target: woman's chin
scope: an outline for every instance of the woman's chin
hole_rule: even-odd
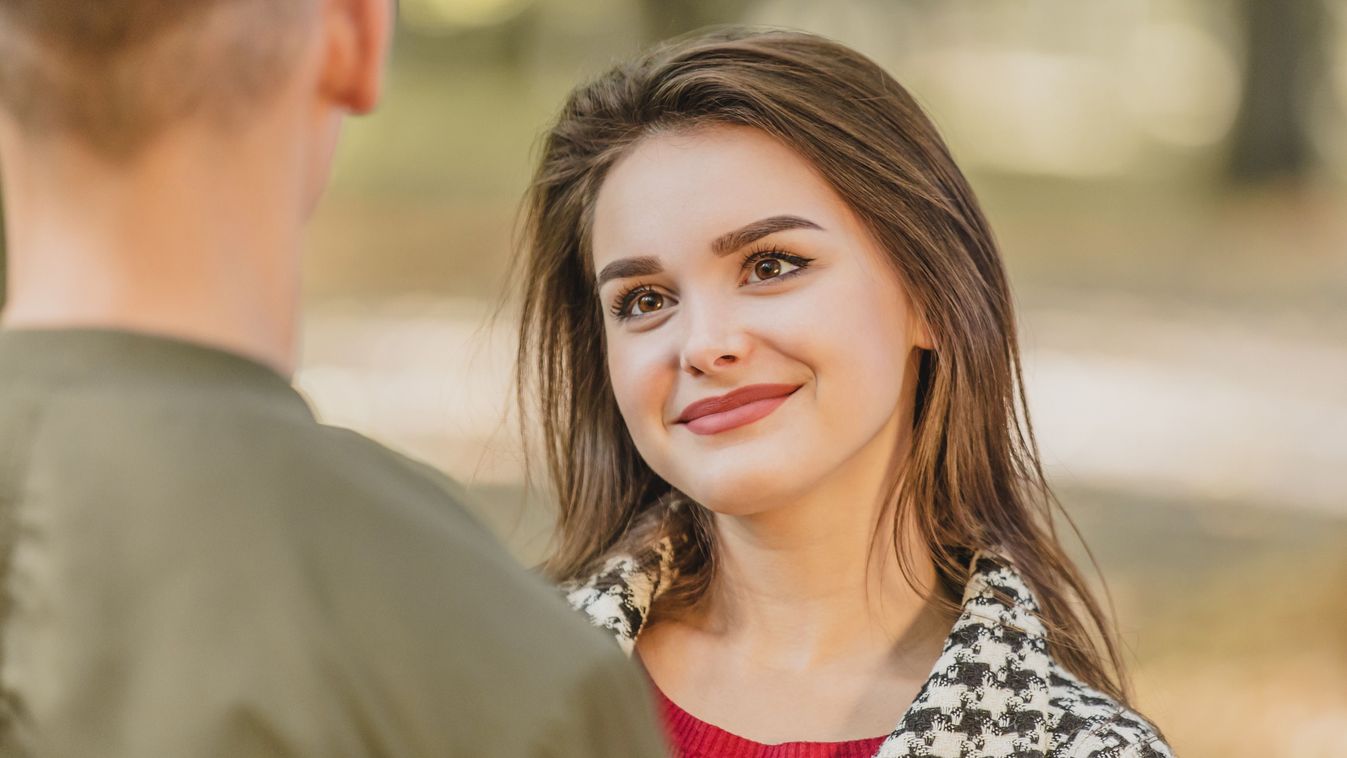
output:
[[[798,495],[799,487],[785,486],[779,477],[737,477],[728,481],[709,481],[704,478],[693,487],[681,490],[686,494],[707,509],[719,515],[735,517],[747,517],[769,511]]]

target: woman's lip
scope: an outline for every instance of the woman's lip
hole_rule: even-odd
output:
[[[760,419],[769,414],[800,387],[800,385],[780,384],[759,384],[742,387],[724,395],[695,402],[686,407],[678,419],[678,423],[687,425],[690,431],[700,434],[711,434],[744,425]]]
[[[788,399],[791,395],[784,395],[750,402],[722,412],[704,415],[684,423],[688,430],[699,435],[712,435],[750,424],[769,415]]]

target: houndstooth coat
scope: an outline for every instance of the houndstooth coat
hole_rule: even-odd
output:
[[[1045,631],[1037,615],[1037,605],[1026,584],[1005,559],[984,551],[971,556],[972,572],[962,599],[962,610],[926,683],[874,758],[924,757],[943,758],[1172,758],[1173,753],[1157,728],[1141,716],[1073,676],[1049,656]],[[629,656],[651,607],[671,573],[673,547],[666,537],[641,554],[612,556],[594,576],[562,586],[569,602],[598,626],[611,632]]]

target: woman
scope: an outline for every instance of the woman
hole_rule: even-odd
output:
[[[575,90],[547,138],[530,196],[520,353],[521,399],[535,402],[560,507],[558,545],[547,566],[575,606],[614,634],[650,675],[673,746],[685,756],[982,756],[1171,755],[1158,730],[1128,707],[1116,641],[1050,525],[1050,504],[1025,410],[1011,301],[996,244],[971,190],[933,127],[906,91],[872,62],[836,43],[797,32],[727,30],[672,43]]]

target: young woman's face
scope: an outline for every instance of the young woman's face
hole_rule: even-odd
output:
[[[593,259],[605,321],[608,370],[619,407],[637,449],[656,474],[703,505],[722,514],[749,515],[805,495],[861,457],[889,456],[910,412],[914,349],[930,342],[911,315],[905,292],[887,257],[842,199],[802,157],[764,133],[747,127],[719,126],[646,138],[612,168],[598,195],[593,222]]]

